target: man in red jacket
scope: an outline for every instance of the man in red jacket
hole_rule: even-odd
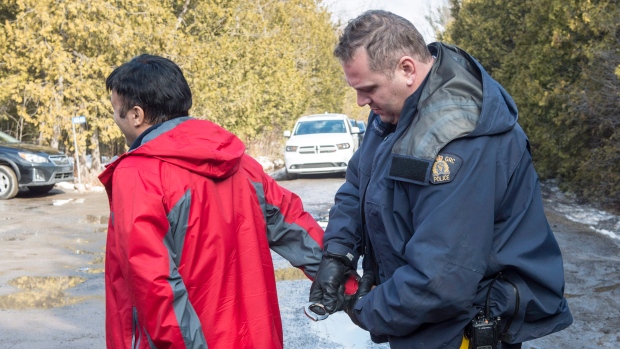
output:
[[[278,185],[255,160],[244,154],[244,145],[237,137],[211,122],[186,116],[192,104],[191,91],[179,67],[168,59],[150,55],[141,55],[115,69],[106,80],[106,88],[110,91],[115,121],[131,148],[107,167],[99,177],[108,192],[111,211],[107,239],[105,274],[106,286],[106,339],[108,348],[283,348],[283,335],[270,248],[304,271],[309,278],[314,277],[321,259],[323,231],[308,213],[304,211],[299,197]]]

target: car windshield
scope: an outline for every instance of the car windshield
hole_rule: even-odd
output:
[[[5,133],[0,131],[0,143],[19,143],[20,141],[13,137]]]
[[[352,127],[358,127],[360,131],[360,133],[364,133],[365,131],[365,123],[362,121],[352,120],[354,119],[349,119],[349,121]]]
[[[294,134],[297,135],[318,134],[323,133],[346,133],[345,125],[343,120],[314,120],[310,121],[305,121],[299,122]]]

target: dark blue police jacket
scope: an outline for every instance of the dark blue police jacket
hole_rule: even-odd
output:
[[[492,288],[489,303],[491,315],[501,317],[502,340],[508,343],[520,343],[564,329],[572,323],[572,317],[564,296],[564,276],[561,252],[544,214],[539,179],[533,166],[527,138],[517,121],[517,109],[512,97],[469,55],[456,47],[434,42],[428,47],[437,59],[424,83],[406,102],[396,127],[382,122],[377,114],[371,113],[364,142],[349,163],[345,183],[338,191],[325,234],[325,250],[338,254],[364,255],[364,267],[376,270],[378,286],[357,302],[355,309],[360,321],[376,341],[389,341],[391,348],[459,348],[465,327],[484,306],[490,282],[501,272],[507,279],[497,279]]]

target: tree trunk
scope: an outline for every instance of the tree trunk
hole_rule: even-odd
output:
[[[102,169],[100,152],[99,143],[99,134],[98,129],[95,129],[92,134],[91,138],[91,142],[92,152],[91,151],[92,160],[91,171],[100,172]]]

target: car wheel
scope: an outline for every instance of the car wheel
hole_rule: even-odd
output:
[[[19,191],[19,187],[17,178],[15,174],[12,169],[7,166],[0,165],[0,200],[5,200],[10,199],[16,196]]]
[[[50,185],[40,186],[32,186],[28,187],[29,191],[36,194],[44,194],[50,191],[54,186],[54,184]]]
[[[288,180],[296,180],[298,177],[299,176],[295,173],[289,173],[285,168],[286,178]]]

